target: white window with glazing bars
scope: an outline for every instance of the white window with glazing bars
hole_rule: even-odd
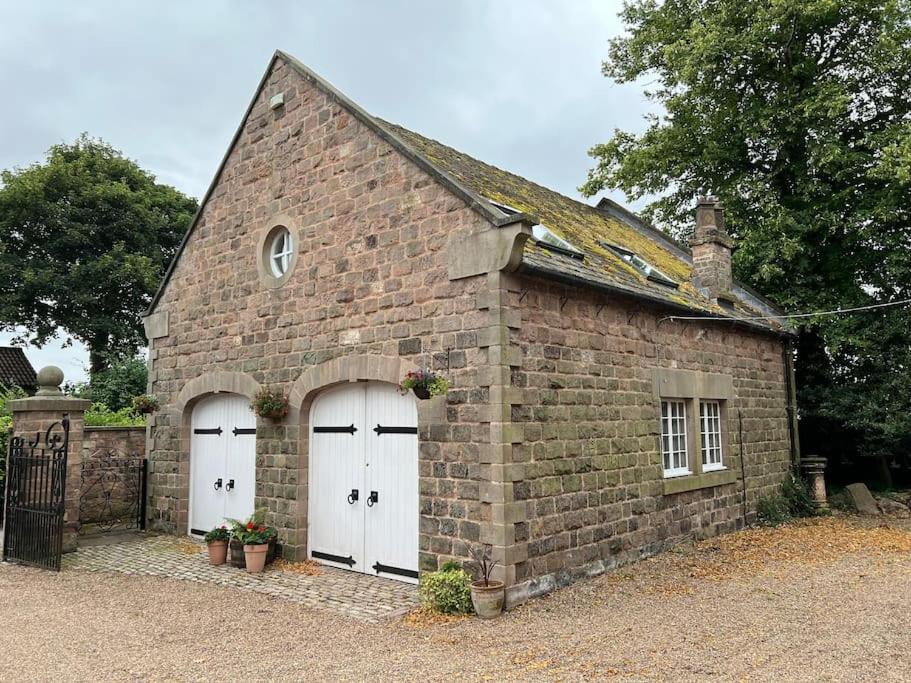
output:
[[[701,446],[703,471],[723,469],[723,459],[721,417],[721,405],[719,401],[703,400],[700,404]]]
[[[686,402],[681,400],[661,400],[661,406],[662,416],[661,420],[662,428],[661,438],[664,473],[665,477],[679,476],[689,474],[687,427]]]

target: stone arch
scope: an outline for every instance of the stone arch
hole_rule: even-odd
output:
[[[289,398],[292,413],[300,414],[301,409],[307,406],[316,391],[337,383],[351,381],[382,381],[397,385],[405,373],[416,368],[413,363],[396,357],[373,355],[353,355],[334,358],[304,370],[292,386]]]
[[[176,412],[183,413],[190,403],[205,395],[223,392],[236,393],[252,399],[262,386],[247,373],[226,371],[212,371],[203,374],[187,382],[179,392],[175,406]]]
[[[179,431],[178,467],[176,481],[178,500],[177,524],[178,534],[187,533],[189,522],[191,423],[192,409],[197,402],[206,397],[218,393],[233,393],[252,398],[260,388],[260,384],[250,376],[242,372],[222,371],[210,371],[190,380],[182,387],[171,409],[172,423]]]
[[[287,419],[297,421],[298,433],[297,513],[296,528],[293,537],[289,538],[287,553],[297,559],[305,559],[307,551],[309,468],[309,430],[310,408],[314,400],[321,390],[340,383],[363,381],[378,381],[397,385],[405,373],[418,367],[411,362],[397,357],[374,355],[351,355],[334,358],[304,370],[292,386],[289,395],[290,413]],[[425,424],[427,405],[418,405],[418,425]],[[422,401],[418,404],[438,403],[437,401]]]

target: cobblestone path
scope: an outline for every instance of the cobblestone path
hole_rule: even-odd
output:
[[[164,577],[189,581],[205,582],[267,595],[317,609],[332,611],[369,622],[377,622],[406,611],[418,604],[417,587],[409,584],[329,567],[321,567],[319,575],[311,576],[269,567],[263,574],[251,574],[226,564],[216,567],[210,565],[204,545],[188,539],[169,536],[149,536],[140,539],[82,548],[63,557],[63,568],[97,572],[107,572]]]

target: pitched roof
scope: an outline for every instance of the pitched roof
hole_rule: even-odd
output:
[[[690,253],[666,234],[649,225],[621,206],[609,200],[602,200],[598,206],[591,206],[473,158],[452,148],[391,123],[382,122],[407,144],[461,184],[493,203],[531,215],[544,226],[581,252],[583,259],[548,247],[532,239],[526,245],[523,262],[529,269],[544,274],[606,287],[615,290],[703,313],[727,317],[743,317],[780,314],[772,304],[740,285],[734,285],[734,307],[725,308],[706,296],[692,282],[692,258]],[[660,282],[658,277],[649,278],[620,255],[624,250],[635,254],[675,283],[676,287]]]
[[[23,349],[16,347],[0,347],[0,385],[7,387],[17,386],[27,390],[37,386],[36,372],[26,357]]]
[[[602,200],[597,207],[580,202],[473,158],[438,142],[371,115],[296,59],[277,50],[270,62],[212,182],[147,312],[152,313],[220,175],[276,60],[281,59],[303,77],[454,194],[462,199],[477,213],[496,226],[517,222],[539,223],[582,252],[582,259],[544,247],[535,240],[528,240],[523,257],[523,269],[578,284],[603,288],[665,304],[670,308],[730,319],[760,315],[780,315],[774,305],[736,282],[732,290],[735,300],[732,309],[725,308],[709,298],[691,283],[692,259],[689,252],[660,231],[648,225],[629,211],[609,200]],[[678,287],[670,287],[648,278],[619,255],[611,246],[634,253],[675,283]],[[755,321],[747,326],[780,332],[783,328],[775,321]]]

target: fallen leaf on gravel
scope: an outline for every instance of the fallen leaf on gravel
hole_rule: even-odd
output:
[[[322,574],[322,569],[320,564],[311,560],[307,560],[299,562],[291,562],[282,558],[278,558],[272,563],[272,568],[279,571],[283,571],[308,576],[317,576]]]
[[[469,618],[469,615],[450,615],[440,614],[423,607],[419,607],[405,614],[402,619],[402,623],[407,626],[413,628],[424,628],[433,626],[459,623]]]

